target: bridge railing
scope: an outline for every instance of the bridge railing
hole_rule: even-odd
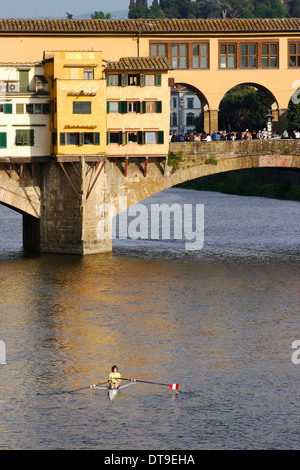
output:
[[[265,139],[261,140],[252,140],[222,141],[217,141],[205,142],[207,141],[193,142],[171,143],[169,145],[169,151],[174,154],[181,152],[185,156],[202,156],[235,156],[274,155],[300,155],[300,139]]]

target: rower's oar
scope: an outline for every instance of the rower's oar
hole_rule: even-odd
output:
[[[179,388],[179,384],[174,383],[172,384],[161,383],[148,381],[144,380],[134,379],[130,379],[122,377],[119,379],[124,380],[125,380],[133,382],[138,382],[152,384],[160,385],[164,386],[168,386],[173,390],[177,390]]]
[[[107,383],[107,380],[106,382],[94,384],[87,386],[71,390],[65,390],[55,392],[43,393],[43,395],[51,395],[58,394],[69,393],[73,393],[79,391],[88,389],[97,387],[98,386],[103,385]],[[40,395],[41,395],[41,393],[37,393]]]

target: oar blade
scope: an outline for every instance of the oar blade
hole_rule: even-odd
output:
[[[169,384],[169,386],[171,389],[172,390],[178,390],[179,386],[179,384]]]

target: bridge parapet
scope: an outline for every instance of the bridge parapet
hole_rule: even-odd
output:
[[[244,156],[275,155],[279,155],[286,156],[291,155],[300,156],[300,139],[264,139],[262,140],[255,140],[219,141],[205,142],[207,141],[195,142],[170,143],[169,147],[170,153],[176,154],[181,151],[184,157],[190,156],[217,157],[221,157],[236,156],[240,157]]]

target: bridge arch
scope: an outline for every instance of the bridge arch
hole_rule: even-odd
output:
[[[295,146],[285,154],[286,144],[283,140],[278,141],[278,148],[271,150],[275,143],[266,141],[266,142],[259,141],[255,142],[248,141],[224,142],[226,149],[220,147],[220,156],[216,153],[210,157],[209,153],[204,154],[207,143],[199,143],[171,144],[169,149],[177,153],[181,148],[184,153],[184,159],[178,170],[173,174],[170,170],[167,177],[154,179],[150,178],[142,185],[140,185],[136,188],[132,187],[127,194],[127,202],[129,207],[159,192],[177,185],[184,182],[214,174],[238,170],[254,168],[283,168],[300,169],[300,157],[299,146],[300,142],[290,142],[291,146]],[[271,144],[269,155],[266,151],[259,151],[259,148],[266,147]],[[243,154],[241,150],[241,145],[244,146],[248,144],[248,152]],[[195,146],[203,149],[198,155]],[[208,143],[214,145],[222,145],[222,143]],[[233,149],[232,144],[236,147],[234,155]],[[251,144],[258,143],[257,148]],[[212,163],[209,163],[209,158],[211,158]],[[253,154],[256,148],[256,154]]]
[[[277,109],[279,106],[277,98],[275,96],[272,91],[263,85],[260,84],[256,82],[240,82],[242,83],[238,83],[233,86],[228,90],[227,91],[220,100],[219,104],[219,108],[221,103],[221,102],[226,94],[233,90],[235,88],[239,86],[248,86],[260,91],[260,92],[264,93],[265,96],[271,109]]]

